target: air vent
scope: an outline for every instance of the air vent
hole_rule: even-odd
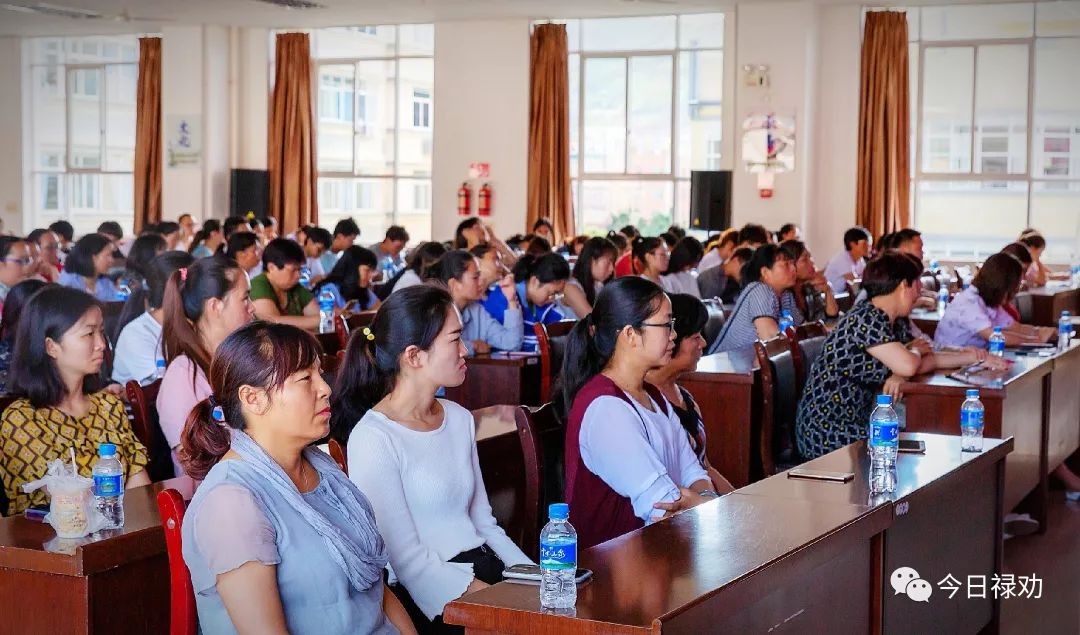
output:
[[[11,4],[0,4],[0,8],[25,13],[81,19],[98,19],[103,17],[102,14],[92,11],[43,3],[36,3],[31,5]]]
[[[301,10],[316,9],[322,9],[326,6],[309,0],[254,0],[258,2],[288,9],[297,9]]]

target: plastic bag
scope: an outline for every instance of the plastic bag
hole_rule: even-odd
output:
[[[45,486],[50,497],[50,511],[44,518],[44,522],[51,524],[59,538],[79,538],[87,536],[104,526],[105,518],[96,508],[95,499],[93,495],[93,479],[79,476],[73,456],[70,466],[59,459],[49,462],[46,477],[22,485],[24,492],[31,492]]]

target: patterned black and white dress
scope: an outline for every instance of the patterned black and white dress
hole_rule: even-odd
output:
[[[798,451],[803,458],[812,459],[867,437],[869,420],[875,401],[890,373],[888,366],[868,353],[869,348],[893,342],[905,344],[912,339],[910,331],[901,325],[891,323],[886,313],[867,301],[859,303],[841,319],[837,326],[826,338],[821,353],[813,363],[797,413],[796,424]]]

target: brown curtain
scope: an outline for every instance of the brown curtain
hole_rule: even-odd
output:
[[[547,218],[553,225],[557,239],[562,240],[575,235],[575,223],[572,198],[569,157],[569,128],[568,47],[565,25],[545,24],[536,27],[531,38],[529,153],[527,196],[527,231],[531,231],[533,225],[539,218]]]
[[[909,82],[907,26],[905,13],[883,11],[866,13],[861,62],[856,219],[876,237],[905,228],[910,221],[909,204],[909,155]]]
[[[161,38],[144,37],[139,39],[140,49],[137,91],[134,172],[134,231],[137,235],[145,226],[160,222],[162,213],[162,147],[161,114]]]
[[[270,197],[270,213],[278,220],[282,236],[306,224],[317,224],[317,172],[312,90],[312,68],[310,55],[309,36],[304,33],[285,33],[276,35],[276,75],[269,113],[268,162]]]

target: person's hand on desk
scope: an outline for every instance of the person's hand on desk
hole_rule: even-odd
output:
[[[909,380],[910,378],[895,374],[891,374],[886,380],[882,389],[882,394],[886,394],[892,397],[894,403],[898,403],[902,398],[903,394],[901,388],[903,383]]]
[[[653,507],[664,511],[662,518],[666,518],[706,502],[715,498],[715,496],[703,495],[689,488],[680,487],[680,497],[674,501],[670,502],[661,502],[655,503]]]
[[[482,340],[473,340],[472,345],[474,354],[487,354],[491,353],[491,346],[486,341]]]
[[[993,371],[1007,370],[1012,361],[999,357],[993,356],[986,356],[984,360],[979,360],[983,367]]]

